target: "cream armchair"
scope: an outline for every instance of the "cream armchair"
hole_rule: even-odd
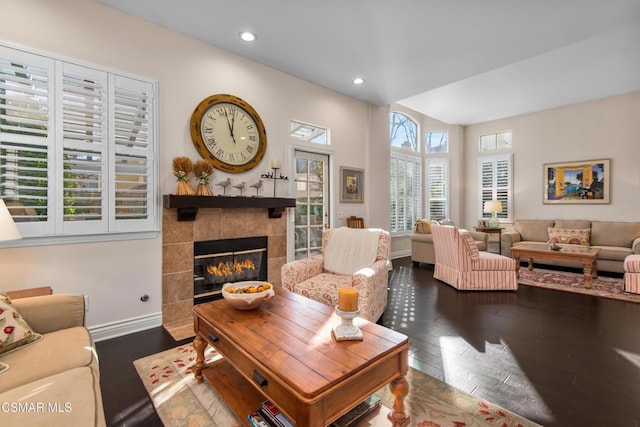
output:
[[[500,255],[478,250],[476,243],[468,231],[464,230],[458,230],[455,226],[431,225],[435,251],[435,263],[434,278],[444,282],[460,290],[516,290],[518,287],[516,273],[516,263],[514,259]]]
[[[323,232],[322,248],[324,253],[305,259],[297,260],[286,264],[281,268],[282,287],[288,290],[333,307],[338,304],[338,289],[344,287],[356,287],[359,292],[359,299],[360,317],[376,323],[386,309],[387,301],[388,272],[390,264],[389,256],[390,250],[390,233],[384,230],[339,228],[335,230],[328,229]],[[356,236],[378,232],[378,237],[373,241],[377,246],[375,250],[375,260],[369,265],[363,266],[352,274],[337,274],[326,269],[327,255],[330,259],[332,254],[327,254],[327,248],[332,249],[329,243],[335,233],[345,233],[341,230],[349,230],[350,236]]]

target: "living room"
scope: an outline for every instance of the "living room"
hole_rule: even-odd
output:
[[[445,124],[399,105],[377,106],[340,94],[92,1],[84,0],[47,1],[43,0],[10,0],[2,6],[8,17],[0,28],[0,40],[3,45],[157,80],[158,195],[173,193],[177,185],[170,162],[178,155],[198,159],[189,131],[189,119],[197,103],[213,93],[231,93],[250,102],[265,122],[270,141],[262,165],[233,179],[237,181],[256,182],[274,159],[283,162],[283,173],[291,175],[291,165],[286,165],[291,144],[301,144],[291,139],[288,126],[292,119],[318,124],[331,130],[334,177],[337,181],[339,164],[365,170],[365,204],[335,203],[333,210],[364,217],[368,226],[389,229],[389,160],[388,119],[390,110],[406,111],[423,124],[448,130],[451,150],[451,217],[458,225],[472,228],[480,217],[478,202],[478,142],[481,135],[506,130],[513,131],[514,210],[512,218],[552,218],[635,221],[640,204],[637,194],[640,177],[637,161],[640,156],[640,123],[636,117],[640,107],[640,91],[467,126]],[[126,240],[98,239],[42,245],[25,239],[20,243],[2,245],[2,289],[7,291],[49,285],[55,292],[87,295],[86,324],[97,341],[159,326],[162,322],[162,299],[163,245],[160,230],[163,211],[158,197],[154,235]],[[547,205],[543,203],[543,164],[558,161],[570,161],[611,158],[611,203],[599,205]],[[393,258],[410,255],[409,236],[399,236],[392,241]],[[211,182],[221,181],[229,175],[215,171]],[[278,197],[289,196],[287,185],[278,186]],[[335,217],[335,226],[343,224]]]

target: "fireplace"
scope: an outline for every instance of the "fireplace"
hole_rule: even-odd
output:
[[[268,240],[267,236],[215,240],[194,242],[194,266],[193,271],[194,285],[194,305],[222,298],[221,291],[222,287],[225,283],[249,280],[267,281],[267,246]]]

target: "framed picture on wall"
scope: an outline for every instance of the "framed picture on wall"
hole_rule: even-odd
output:
[[[364,171],[365,170],[341,166],[340,169],[340,202],[345,203],[364,203]]]
[[[592,160],[558,163],[544,164],[543,176],[544,180],[544,196],[543,203],[548,204],[605,204],[610,203],[610,159],[602,159],[598,160]]]

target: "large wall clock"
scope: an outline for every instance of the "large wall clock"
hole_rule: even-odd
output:
[[[254,168],[263,158],[267,144],[266,132],[262,120],[255,110],[245,101],[235,96],[226,94],[216,94],[208,97],[201,101],[195,109],[191,116],[190,129],[192,140],[199,154],[217,169],[231,173],[240,173]]]

